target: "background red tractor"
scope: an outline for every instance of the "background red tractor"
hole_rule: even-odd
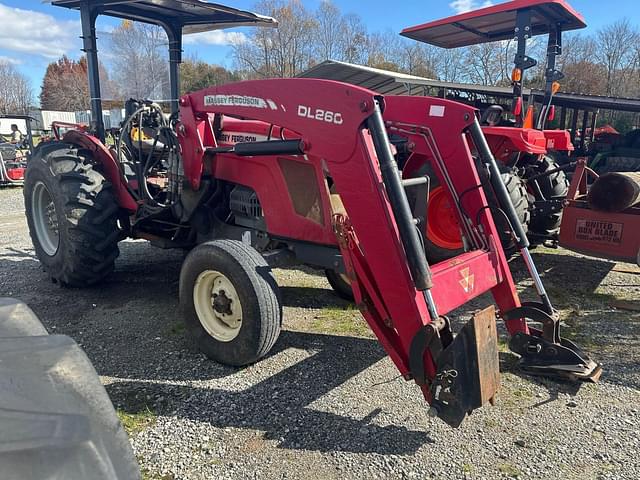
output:
[[[514,204],[519,207],[520,217],[534,243],[553,238],[560,225],[562,206],[570,184],[564,171],[572,165],[560,167],[552,152],[571,153],[574,149],[568,131],[546,129],[546,122],[554,119],[553,97],[560,87],[559,82],[564,76],[556,67],[556,59],[562,52],[562,32],[587,27],[583,17],[563,0],[515,0],[403,29],[403,36],[444,48],[457,48],[481,43],[514,40],[517,45],[512,75],[513,99],[509,119],[500,105],[484,105],[482,119],[483,131],[496,158],[504,167],[505,183],[509,186]],[[533,36],[548,34],[547,56],[544,77],[545,84],[543,101],[536,116],[533,103],[525,106],[522,93],[526,70],[536,67],[537,61],[527,55],[527,43]],[[445,243],[435,230],[429,232],[433,243],[442,248],[450,247],[461,248],[460,240],[454,241],[455,227],[447,225],[446,230],[451,234]],[[439,201],[445,211],[449,207]],[[522,187],[514,175],[522,180]]]
[[[31,125],[33,118],[27,115],[16,114],[12,115],[4,114],[0,116],[0,120],[4,120],[3,124],[10,125],[23,135],[26,134],[21,141],[14,142],[10,134],[4,135],[0,132],[0,186],[20,186],[23,184],[27,161],[33,149],[33,141]],[[26,132],[20,132],[18,122],[26,127]]]

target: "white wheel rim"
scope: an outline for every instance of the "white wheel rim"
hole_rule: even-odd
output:
[[[57,212],[51,195],[44,183],[39,180],[35,185],[32,194],[32,217],[36,236],[44,252],[49,256],[54,256],[58,250],[59,244],[59,229]]]
[[[198,275],[193,290],[193,300],[197,316],[201,324],[208,334],[217,340],[223,342],[228,342],[237,337],[242,325],[242,307],[236,289],[228,278],[220,272],[211,270],[205,270]]]

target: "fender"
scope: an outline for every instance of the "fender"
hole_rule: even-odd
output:
[[[77,130],[71,130],[65,133],[62,140],[80,147],[89,150],[93,153],[94,159],[102,168],[102,172],[108,181],[112,184],[115,197],[120,207],[132,213],[136,211],[138,207],[137,203],[127,190],[122,180],[119,167],[116,161],[108,149],[101,143],[99,139],[87,133]]]
[[[497,127],[483,126],[482,130],[486,138],[492,152],[496,159],[504,163],[508,162],[513,153],[526,153],[536,155],[544,155],[547,151],[547,139],[542,131],[526,128],[502,127]]]

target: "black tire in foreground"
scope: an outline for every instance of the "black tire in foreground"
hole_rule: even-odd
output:
[[[569,182],[564,171],[560,170],[548,175],[541,177],[536,180],[542,194],[546,200],[563,199],[567,195],[569,188]],[[531,220],[529,228],[532,232],[543,235],[549,235],[557,231],[560,226],[562,215],[562,211],[558,212],[545,214],[535,209],[534,209],[531,216]],[[551,157],[545,156],[532,171],[535,176],[555,169],[559,167],[558,163]]]
[[[190,336],[201,351],[208,357],[220,363],[235,366],[243,366],[254,362],[266,355],[276,342],[281,329],[282,309],[278,287],[270,268],[262,256],[250,246],[236,240],[216,240],[196,246],[185,259],[180,274],[180,309]]]
[[[344,275],[339,273],[334,270],[330,269],[326,269],[325,274],[328,281],[332,288],[339,297],[345,300],[354,301],[353,292],[350,283],[346,279]]]
[[[93,168],[91,152],[60,142],[50,142],[41,145],[35,150],[26,170],[24,189],[25,210],[30,234],[38,258],[52,280],[65,286],[80,287],[94,284],[102,280],[113,271],[116,258],[119,254],[118,243],[121,233],[117,222],[119,208],[111,190],[111,185],[102,174]]]

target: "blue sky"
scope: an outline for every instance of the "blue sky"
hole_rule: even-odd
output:
[[[22,72],[30,78],[36,95],[39,93],[42,77],[48,63],[65,54],[76,59],[81,53],[79,12],[52,6],[39,0],[0,0],[0,60],[11,62]],[[390,29],[399,32],[402,28],[451,15],[460,10],[483,6],[486,0],[399,0],[390,9],[388,0],[333,0],[344,13],[358,13],[370,31]],[[594,32],[602,26],[624,17],[636,24],[640,24],[640,16],[637,0],[570,0],[571,5],[583,14],[588,24],[587,32]],[[232,31],[214,32],[190,39],[185,48],[186,55],[194,55],[205,61],[231,66],[229,42],[242,37],[249,29],[245,28]],[[99,37],[108,38],[108,32],[117,22],[101,16],[98,25]],[[217,1],[238,8],[252,10],[255,0],[223,1]],[[316,8],[321,0],[301,0],[310,9]]]

